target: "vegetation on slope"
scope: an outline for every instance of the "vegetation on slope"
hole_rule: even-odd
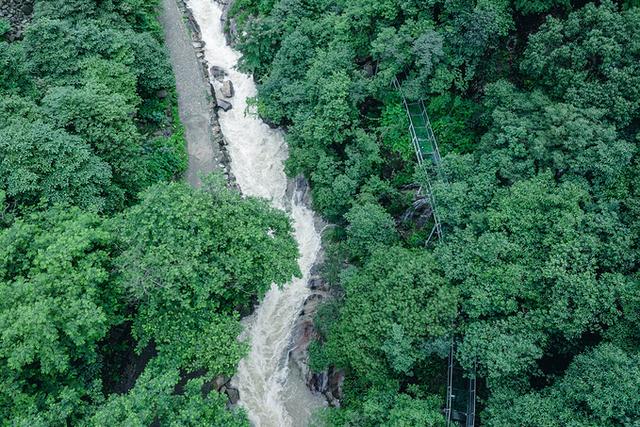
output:
[[[305,174],[311,180],[316,208],[339,226],[332,234],[326,275],[338,297],[317,314],[321,339],[313,345],[312,358],[316,370],[331,365],[346,370],[344,405],[323,415],[330,425],[442,425],[447,344],[452,334],[461,337],[456,356],[468,369],[476,361],[480,378],[480,420],[487,426],[629,425],[640,420],[637,386],[640,369],[640,296],[638,270],[640,241],[638,145],[640,141],[640,9],[624,2],[465,0],[400,1],[336,0],[237,0],[234,5],[244,69],[255,74],[259,84],[258,110],[269,121],[286,127],[290,153],[288,172]],[[446,236],[443,242],[425,249],[423,243],[428,230],[410,208],[420,176],[413,161],[402,102],[390,83],[397,76],[408,99],[425,99],[440,144],[448,183],[439,182],[434,189]]]
[[[172,180],[181,179],[186,167],[185,143],[176,112],[174,83],[155,16],[157,2],[132,0],[49,0],[36,2],[35,13],[22,41],[0,43],[0,295],[0,425],[38,426],[249,425],[243,411],[227,411],[227,397],[215,389],[214,377],[232,375],[247,346],[237,341],[240,314],[248,311],[273,283],[284,283],[297,273],[297,249],[287,217],[261,201],[240,196],[215,177],[208,178],[200,190]]]

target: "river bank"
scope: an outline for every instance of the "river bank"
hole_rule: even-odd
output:
[[[308,346],[315,336],[313,317],[319,302],[329,296],[319,273],[322,254],[319,231],[327,225],[309,209],[311,205],[310,190],[305,178],[287,179],[283,167],[287,155],[282,130],[270,128],[247,109],[247,99],[255,95],[254,77],[242,75],[234,67],[240,55],[231,50],[234,22],[227,23],[230,2],[183,2],[179,0],[164,0],[162,20],[176,78],[181,118],[185,126],[189,157],[188,181],[195,186],[199,185],[199,175],[221,170],[230,183],[246,194],[266,197],[277,207],[288,211],[293,217],[302,254],[300,262],[304,277],[290,285],[288,290],[273,289],[254,313],[244,320],[247,330],[245,338],[251,336],[252,353],[240,365],[239,372],[231,387],[227,379],[219,379],[220,389],[227,391],[233,404],[238,401],[248,409],[254,424],[304,426],[316,406],[323,405],[320,395],[324,394],[330,404],[337,405],[341,386],[341,375],[313,374],[308,367]],[[272,327],[274,319],[279,326],[275,328],[276,338],[264,340],[271,335],[263,329]],[[219,15],[218,22],[212,22],[212,13]],[[271,367],[264,369],[263,362],[268,359]],[[236,170],[240,171],[240,180],[234,177]],[[240,397],[234,388],[240,389]]]
[[[232,187],[236,184],[229,165],[230,161],[226,147],[225,140],[219,125],[217,111],[217,102],[213,88],[209,83],[208,77],[209,69],[203,53],[203,43],[200,30],[196,21],[182,0],[163,0],[160,18],[175,77],[180,119],[184,126],[189,161],[186,176],[187,182],[196,187],[200,185],[200,177],[215,171],[221,172]]]
[[[316,217],[310,209],[306,182],[302,180],[289,180],[284,172],[284,162],[289,154],[282,130],[269,128],[251,109],[248,100],[256,95],[257,91],[253,77],[239,72],[236,67],[241,55],[229,46],[223,28],[223,7],[209,0],[190,0],[187,4],[202,32],[204,56],[210,70],[217,70],[233,83],[234,93],[228,100],[233,106],[226,111],[219,111],[219,122],[226,141],[233,171],[239,187],[244,194],[266,198],[274,207],[287,211],[293,219],[295,234],[300,250],[299,262],[302,278],[294,280],[282,289],[273,286],[252,315],[244,319],[246,330],[244,337],[251,343],[250,353],[240,363],[234,383],[240,391],[240,404],[246,409],[253,424],[257,426],[305,426],[314,409],[325,404],[320,396],[310,392],[301,372],[291,364],[290,352],[296,345],[292,340],[295,327],[304,303],[311,292],[307,284],[321,250],[321,240]],[[215,93],[223,90],[222,83],[213,72],[208,76]]]

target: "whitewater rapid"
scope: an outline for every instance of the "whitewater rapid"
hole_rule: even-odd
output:
[[[186,0],[201,30],[202,39],[205,43],[205,58],[209,65],[223,68],[234,85],[235,95],[229,100],[234,107],[227,112],[220,111],[219,122],[226,140],[232,171],[243,194],[266,198],[276,207],[287,212],[291,215],[300,252],[299,265],[303,275],[302,279],[294,279],[282,289],[273,286],[252,316],[244,320],[246,337],[250,340],[250,352],[240,363],[234,382],[240,392],[240,405],[247,409],[251,423],[258,427],[296,427],[305,425],[312,411],[323,404],[323,400],[309,391],[298,373],[288,370],[288,356],[294,323],[309,292],[306,284],[312,267],[320,250],[320,235],[314,226],[314,214],[303,202],[298,191],[287,197],[287,178],[284,171],[284,163],[288,153],[282,132],[270,128],[255,115],[247,112],[247,100],[258,94],[252,77],[235,70],[240,54],[227,45],[223,30],[222,7],[212,0]],[[215,79],[211,79],[212,84],[221,86]]]

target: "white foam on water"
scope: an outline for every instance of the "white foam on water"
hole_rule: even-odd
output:
[[[240,403],[247,411],[252,424],[258,427],[271,427],[304,426],[313,410],[323,404],[323,399],[312,394],[306,387],[299,374],[289,372],[287,356],[291,342],[291,336],[295,321],[309,292],[306,286],[310,271],[320,251],[320,233],[315,229],[313,212],[304,205],[299,194],[293,194],[289,199],[286,194],[287,178],[284,172],[284,162],[287,157],[287,148],[282,131],[271,129],[254,114],[247,114],[247,100],[257,94],[256,87],[251,76],[240,72],[235,68],[241,55],[227,45],[223,30],[221,6],[212,0],[188,0],[188,5],[200,27],[205,45],[205,57],[209,65],[223,68],[234,85],[235,95],[230,101],[234,107],[227,112],[220,111],[219,120],[222,131],[228,143],[227,147],[231,161],[231,169],[243,194],[266,198],[277,208],[287,210],[291,215],[300,252],[299,265],[303,275],[302,279],[294,279],[281,289],[273,286],[251,317],[245,319],[246,334],[251,344],[250,353],[241,361],[234,381],[240,392]]]

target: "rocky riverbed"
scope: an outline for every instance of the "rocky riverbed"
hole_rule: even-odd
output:
[[[332,368],[322,372],[313,372],[309,367],[309,354],[308,350],[310,343],[318,337],[314,322],[314,318],[320,304],[333,297],[329,288],[322,278],[321,269],[323,262],[323,251],[321,250],[311,270],[307,285],[311,291],[304,301],[301,312],[295,321],[291,337],[291,349],[289,353],[289,363],[292,368],[299,371],[309,390],[323,395],[329,405],[339,407],[342,396],[342,387],[344,380],[344,371]],[[235,0],[214,0],[223,7],[222,19],[228,44],[234,46],[238,36],[236,23],[229,15],[229,11]],[[299,195],[303,200],[298,200],[302,205],[311,206],[311,190],[305,178],[299,177],[294,180],[290,180],[287,190],[289,197],[297,190]],[[324,230],[328,224],[316,217],[315,229]],[[217,70],[213,70],[211,75],[215,76]],[[219,80],[222,81],[223,77],[218,75]]]
[[[163,11],[161,19],[176,81],[180,117],[185,129],[189,159],[187,179],[192,185],[199,186],[200,176],[215,171],[220,171],[231,186],[235,186],[235,179],[230,168],[230,161],[226,147],[226,142],[221,130],[217,113],[219,105],[214,87],[209,84],[209,67],[204,57],[205,44],[202,40],[200,28],[183,0],[163,0]]]

